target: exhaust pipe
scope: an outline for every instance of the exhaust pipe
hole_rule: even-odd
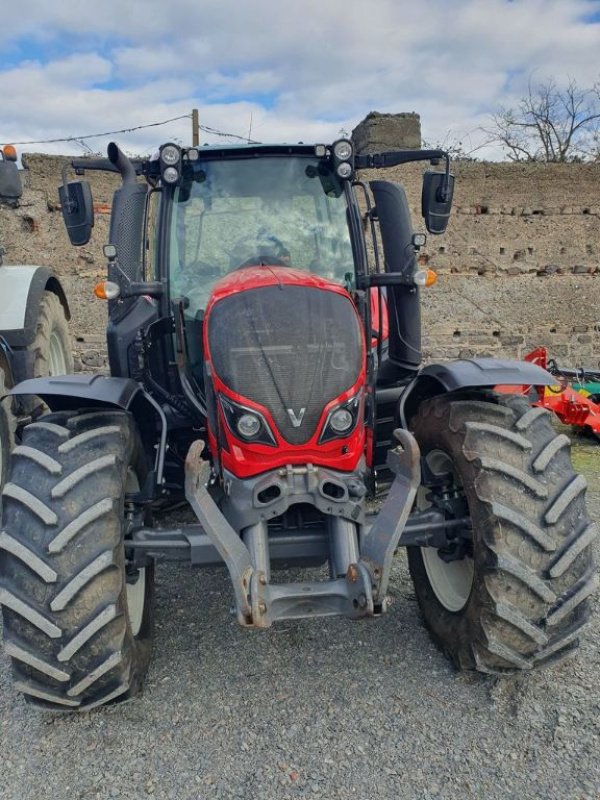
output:
[[[115,142],[109,142],[107,149],[107,154],[110,161],[118,170],[121,175],[123,184],[127,184],[136,183],[136,172],[129,158],[123,153]]]

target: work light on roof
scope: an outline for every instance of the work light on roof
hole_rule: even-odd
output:
[[[347,180],[353,179],[354,171],[354,153],[351,141],[344,139],[340,139],[333,143],[331,150],[331,156],[332,166],[335,173],[340,179]]]
[[[162,147],[160,153],[160,158],[163,163],[168,166],[174,166],[179,163],[181,156],[181,151],[175,144],[167,144]]]
[[[180,174],[178,170],[175,167],[169,166],[163,170],[162,174],[162,178],[165,183],[171,184],[175,184],[179,180]]]
[[[347,140],[339,140],[334,144],[333,148],[334,156],[340,161],[348,161],[352,156],[353,152],[352,143]]]

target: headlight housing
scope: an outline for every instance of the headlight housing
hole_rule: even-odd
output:
[[[175,184],[179,179],[180,175],[178,171],[175,167],[169,166],[163,170],[162,177],[163,181],[169,184]]]
[[[319,445],[337,438],[345,438],[354,430],[358,422],[361,408],[361,392],[345,402],[331,409],[328,415],[319,440]]]
[[[246,412],[237,418],[236,426],[237,430],[242,438],[247,439],[254,439],[258,434],[260,432],[261,422],[260,418],[254,413]]]
[[[167,144],[161,149],[160,153],[160,157],[164,164],[168,166],[174,166],[178,165],[180,158],[180,151],[178,147],[172,144]]]
[[[341,161],[348,161],[352,156],[353,152],[352,143],[348,140],[343,139],[336,142],[333,147],[333,151],[336,158]]]
[[[182,152],[180,147],[173,143],[168,143],[161,146],[159,150],[159,160],[161,172],[161,178],[165,184],[174,185],[180,181],[182,173]]]
[[[332,165],[337,176],[344,180],[349,180],[353,178],[354,172],[354,151],[352,142],[346,139],[340,139],[333,143],[331,149]]]
[[[251,443],[258,443],[274,447],[278,444],[264,416],[257,410],[238,404],[221,394],[219,400],[228,426],[233,435],[242,440]]]

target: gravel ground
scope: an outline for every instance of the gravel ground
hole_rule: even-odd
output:
[[[128,703],[78,716],[52,716],[27,707],[12,689],[7,658],[0,656],[0,800],[69,800],[88,798],[166,798],[178,800],[243,797],[258,800],[311,797],[368,800],[375,798],[536,798],[568,800],[600,797],[600,618],[597,613],[576,660],[529,675],[501,679],[455,672],[432,644],[420,622],[403,555],[397,561],[392,587],[395,602],[389,614],[378,621],[349,622],[340,619],[282,624],[266,632],[244,631],[229,617],[230,593],[227,576],[222,570],[198,572],[163,566],[158,572],[158,622],[155,653],[144,695]],[[597,444],[579,443],[573,452],[577,467],[588,476],[591,516],[600,515],[600,451]]]

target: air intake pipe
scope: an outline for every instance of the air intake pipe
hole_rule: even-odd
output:
[[[109,237],[109,243],[116,246],[120,268],[133,283],[143,280],[142,265],[142,249],[145,203],[147,192],[147,184],[137,182],[135,168],[129,159],[120,149],[116,143],[112,142],[107,147],[108,158],[122,176],[122,186],[114,192]],[[109,305],[111,316],[118,311],[114,302]],[[121,303],[118,308],[124,310],[125,304]]]
[[[405,283],[387,287],[387,300],[389,323],[389,359],[395,366],[412,371],[418,368],[422,360],[421,345],[421,326],[419,290],[413,279],[417,268],[416,253],[412,238],[413,230],[407,198],[403,188],[397,184],[385,181],[371,181],[370,185],[374,198],[379,222],[383,247],[386,272],[402,274]]]
[[[107,156],[110,161],[119,171],[121,175],[123,184],[136,183],[136,175],[134,167],[128,157],[123,153],[115,142],[109,142],[107,149]]]

